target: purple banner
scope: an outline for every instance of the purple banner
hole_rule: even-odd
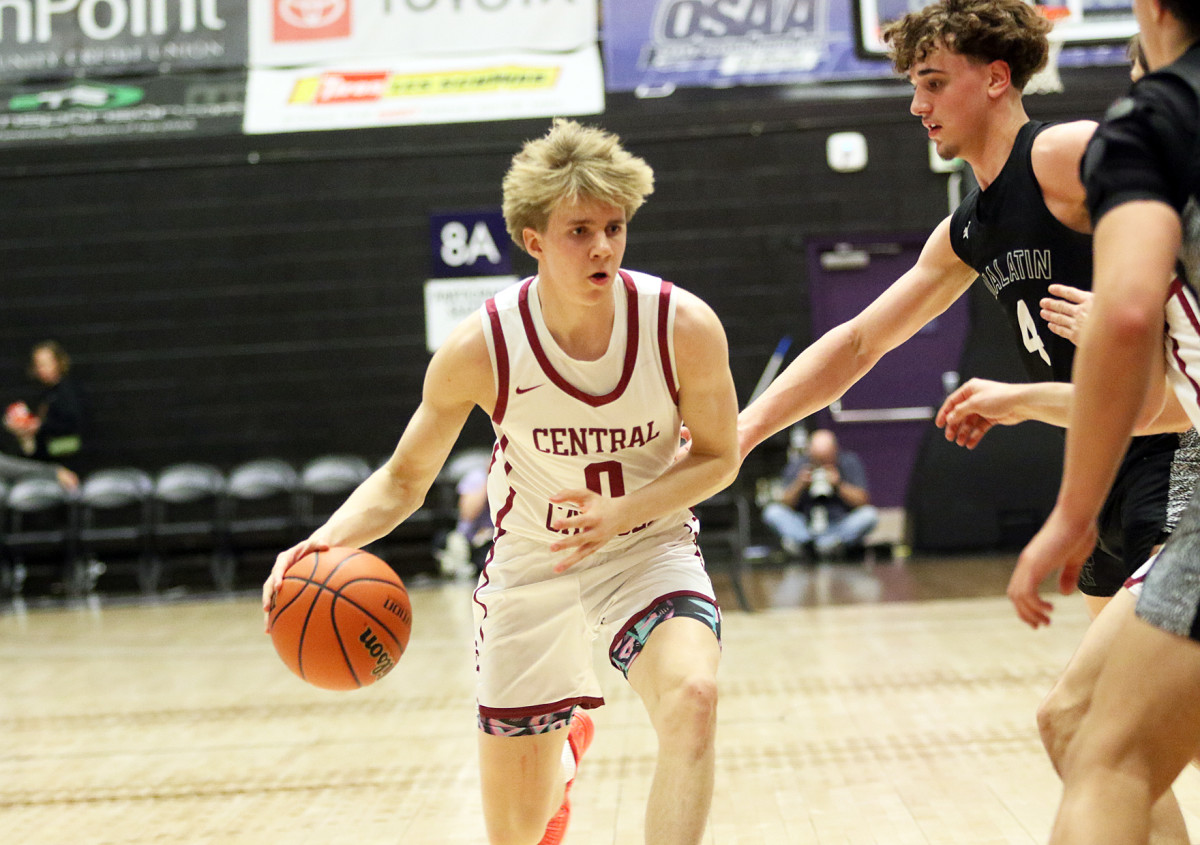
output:
[[[724,87],[748,85],[812,83],[895,78],[888,60],[861,57],[856,49],[857,30],[849,0],[603,0],[603,37],[607,91],[668,92],[676,87]],[[1064,48],[1060,63],[1068,67],[1120,63],[1125,60],[1121,47]]]
[[[856,54],[850,4],[844,0],[739,0],[604,0],[603,35],[607,90],[614,91],[684,87],[724,87],[747,84],[771,84],[893,77],[889,62],[860,59]]]

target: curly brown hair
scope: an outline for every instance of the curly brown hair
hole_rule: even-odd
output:
[[[1163,7],[1177,18],[1193,36],[1200,33],[1200,10],[1193,0],[1160,0]]]
[[[971,59],[986,63],[1001,60],[1009,65],[1013,87],[1023,90],[1031,77],[1046,65],[1049,48],[1047,38],[1051,23],[1023,0],[941,0],[915,12],[911,12],[885,27],[882,34],[897,72],[904,74],[934,51],[942,47]]]

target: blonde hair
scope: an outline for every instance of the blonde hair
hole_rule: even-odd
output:
[[[574,121],[559,118],[554,120],[550,131],[540,138],[526,142],[515,156],[502,184],[503,196],[502,207],[507,229],[513,241],[524,250],[524,229],[529,228],[543,233],[554,209],[561,204],[586,199],[597,200],[622,208],[628,221],[653,191],[654,179],[652,169],[644,160],[627,152],[616,135],[594,127],[586,127]]]

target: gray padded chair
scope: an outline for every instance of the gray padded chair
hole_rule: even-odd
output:
[[[299,487],[299,475],[289,463],[280,459],[267,458],[249,461],[235,467],[229,472],[226,488],[226,529],[235,568],[247,552],[269,550],[272,554],[292,546],[302,538],[296,499]]]
[[[307,463],[300,471],[297,500],[299,524],[302,530],[309,531],[321,525],[355,488],[371,474],[371,467],[365,459],[351,455],[327,455],[315,458]]]
[[[226,592],[233,587],[233,561],[226,535],[224,510],[226,486],[226,477],[217,467],[204,463],[185,462],[168,466],[157,474],[152,498],[154,551],[164,570],[168,570],[179,557],[188,555],[206,557],[214,586]]]
[[[65,589],[70,593],[78,593],[84,582],[76,552],[77,533],[75,496],[53,480],[45,478],[26,478],[12,484],[5,499],[4,528],[5,553],[3,582],[14,595],[21,595],[30,567],[52,567],[59,571]]]
[[[138,585],[144,593],[151,594],[157,591],[161,577],[161,563],[153,553],[151,499],[154,483],[149,474],[137,467],[107,468],[90,474],[79,489],[78,550],[77,572],[82,572],[84,592],[90,592],[99,574],[119,560],[130,559],[135,568]],[[102,558],[109,558],[105,564],[98,564]]]

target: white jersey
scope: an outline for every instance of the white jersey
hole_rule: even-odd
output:
[[[501,290],[481,308],[481,317],[496,380],[497,399],[492,419],[497,439],[488,481],[488,495],[497,538],[508,532],[549,544],[563,536],[549,527],[552,520],[568,511],[548,500],[562,490],[584,488],[615,498],[637,489],[659,477],[677,457],[681,421],[673,351],[673,330],[676,301],[672,284],[650,275],[622,270],[612,287],[616,306],[612,335],[606,353],[596,361],[579,361],[564,353],[545,326],[540,309],[536,276]],[[610,545],[633,541],[644,529],[654,534],[692,522],[690,511],[683,509],[612,540]]]
[[[1168,378],[1175,393],[1194,426],[1200,427],[1200,309],[1195,292],[1177,277],[1172,281],[1166,307],[1167,335],[1165,340],[1169,365]]]

